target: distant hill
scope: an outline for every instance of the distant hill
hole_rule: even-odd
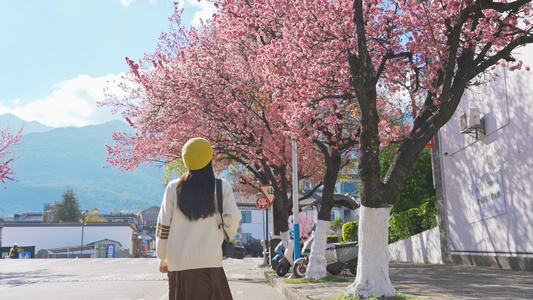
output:
[[[101,213],[110,213],[113,209],[131,211],[143,210],[155,205],[159,206],[165,189],[163,181],[164,171],[154,167],[150,168],[142,167],[132,172],[121,171],[105,162],[106,154],[105,143],[112,144],[111,134],[115,131],[130,131],[128,125],[120,121],[112,121],[105,124],[81,127],[56,128],[45,131],[27,133],[23,136],[22,143],[17,149],[16,154],[19,158],[14,168],[17,173],[16,182],[7,182],[7,189],[0,187],[0,217],[5,217],[25,211],[32,212],[39,212],[43,210],[44,204],[61,201],[61,196],[68,188],[72,188],[78,199],[82,208],[90,211],[94,208],[98,208]],[[37,124],[32,124],[32,128],[45,129]]]
[[[3,129],[9,126],[12,132],[17,130],[23,126],[24,126],[23,134],[27,134],[35,132],[43,132],[48,131],[54,129],[54,127],[47,126],[36,121],[27,122],[23,120],[12,114],[9,113],[7,114],[0,115],[0,128]]]

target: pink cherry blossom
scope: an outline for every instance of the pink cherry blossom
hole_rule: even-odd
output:
[[[13,181],[16,174],[15,170],[13,168],[16,163],[17,158],[14,154],[22,136],[23,128],[20,128],[16,133],[12,133],[8,127],[0,130],[0,180],[3,184],[5,189],[7,187],[6,185],[7,181]]]

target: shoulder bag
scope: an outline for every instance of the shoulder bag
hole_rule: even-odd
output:
[[[228,258],[233,258],[235,255],[235,248],[234,244],[230,241],[228,236],[225,230],[225,227],[223,217],[223,211],[222,188],[222,183],[221,179],[216,178],[216,191],[218,211],[221,217],[221,223],[218,225],[219,229],[222,228],[224,232],[224,239],[222,244],[223,256],[223,257]]]

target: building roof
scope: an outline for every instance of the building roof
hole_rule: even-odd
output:
[[[78,246],[61,247],[48,249],[47,250],[56,254],[60,253],[75,252],[81,251],[84,250],[93,250],[94,248],[94,244],[92,247],[88,245],[83,245],[85,246],[76,245]]]
[[[243,194],[238,192],[234,192],[234,196],[238,207],[248,207],[246,208],[252,207],[256,207],[256,204],[257,198],[262,195],[258,195],[246,196]]]
[[[103,242],[109,242],[116,243],[120,246],[118,247],[122,247],[122,244],[120,242],[113,240],[111,240],[106,238],[104,239],[90,243],[87,244],[87,246],[92,246],[94,248],[95,245],[97,244],[101,244]]]
[[[0,227],[73,227],[82,226],[82,222],[72,222],[50,223],[28,222],[4,222],[0,223]],[[90,227],[106,227],[127,226],[132,227],[133,223],[125,222],[88,222],[83,226]]]
[[[112,240],[106,238],[106,239],[101,240],[81,246],[81,245],[70,246],[66,247],[61,247],[48,249],[48,251],[52,252],[56,254],[60,253],[75,252],[81,251],[84,250],[94,250],[96,244],[99,244],[103,242],[109,242],[118,243],[120,249],[122,246],[120,242]]]
[[[359,208],[360,204],[360,199],[352,197],[348,195],[334,194],[334,206],[343,206],[353,210]],[[248,208],[252,207],[256,207],[256,199],[262,195],[245,196],[242,194],[234,191],[234,195],[238,207],[244,207]],[[320,206],[321,202],[322,192],[323,191],[319,190],[313,193],[308,199],[300,200],[299,205],[302,206]],[[299,196],[302,197],[307,194],[307,190]]]
[[[334,206],[342,206],[354,210],[358,209],[360,206],[360,200],[351,197],[346,195],[334,194],[333,197]],[[301,206],[320,206],[322,201],[321,197],[317,197],[319,198],[311,198],[304,200],[303,199],[300,203]]]

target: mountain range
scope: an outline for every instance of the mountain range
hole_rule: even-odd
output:
[[[55,128],[46,126],[37,122],[26,122],[11,114],[0,115],[0,128],[10,127],[11,132],[24,125],[24,134],[15,152],[18,159],[13,168],[16,173],[15,182],[7,182],[7,190],[0,186],[0,217],[8,217],[25,212],[42,212],[45,204],[60,202],[65,191],[72,189],[80,204],[81,209],[90,211],[95,207],[102,213],[110,213],[114,209],[121,211],[137,211],[160,205],[165,188],[163,180],[164,172],[161,168],[141,166],[133,172],[122,171],[105,161],[107,155],[105,144],[113,144],[111,136],[114,131],[131,132],[131,128],[125,123],[117,120],[102,124],[79,127],[69,127]]]

